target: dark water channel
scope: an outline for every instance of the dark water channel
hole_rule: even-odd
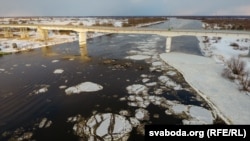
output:
[[[151,59],[139,60],[125,59],[131,50],[140,51],[139,46],[148,46],[150,51],[152,47],[158,54],[164,52],[165,48],[165,38],[154,35],[139,35],[117,34],[113,34],[90,39],[88,41],[88,58],[82,56],[79,49],[78,42],[68,43],[34,50],[34,51],[19,53],[0,57],[0,140],[16,140],[21,137],[26,133],[32,133],[32,136],[26,140],[46,141],[65,140],[63,141],[84,140],[82,136],[74,132],[73,127],[77,122],[67,122],[68,118],[79,115],[86,120],[96,113],[110,113],[119,114],[121,110],[125,110],[130,113],[125,117],[134,117],[137,106],[128,106],[128,100],[121,100],[129,96],[127,87],[136,84],[142,84],[143,74],[149,78],[151,82],[157,82],[156,86],[148,86],[148,95],[154,95],[156,89],[161,88],[162,92],[159,97],[187,105],[195,105],[210,109],[209,107],[184,80],[184,79],[177,71],[175,76],[168,76],[177,83],[181,85],[183,89],[179,90],[164,87],[158,82],[158,78],[166,74],[167,70],[156,68],[152,68],[152,62],[156,61],[160,61],[156,53],[150,54],[156,58]],[[184,117],[166,114],[164,108],[158,105],[150,103],[145,109],[149,112],[149,118],[140,122],[143,124],[181,124]],[[176,37],[173,41],[173,51],[192,53],[197,55],[201,55],[197,48],[198,44],[196,37]],[[97,83],[104,87],[102,90],[93,92],[82,92],[78,94],[66,95],[65,89],[87,81]],[[143,134],[140,134],[139,128],[133,128],[130,134],[129,140],[143,140]],[[53,123],[48,128],[38,128],[39,124],[44,117]],[[52,73],[57,69],[62,69],[64,73],[58,74]],[[163,27],[167,27],[167,23],[154,26],[159,28]],[[166,64],[165,68],[169,68],[174,71],[175,70]],[[46,88],[44,92],[38,90]]]

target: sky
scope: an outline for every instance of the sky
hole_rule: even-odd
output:
[[[4,17],[13,16],[78,16],[162,16],[193,15],[206,15],[210,16],[227,15],[243,15],[250,16],[250,0],[1,0],[0,9],[0,16]]]

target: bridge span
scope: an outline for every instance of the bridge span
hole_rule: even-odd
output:
[[[19,24],[12,24],[14,25],[6,24],[0,24],[0,28],[3,28],[4,33],[4,37],[12,37],[13,35],[11,29],[15,28],[19,28],[21,32],[21,38],[28,38],[29,36],[27,29],[36,29],[38,34],[39,34],[41,40],[46,41],[48,38],[48,30],[61,30],[74,31],[78,33],[79,39],[79,43],[80,47],[82,46],[86,46],[87,42],[87,32],[92,32],[111,33],[115,33],[136,34],[154,34],[166,37],[166,52],[170,52],[171,48],[171,45],[172,37],[179,36],[198,36],[219,37],[226,37],[245,38],[249,38],[250,40],[250,32],[248,31],[216,30],[197,30],[191,29],[193,30],[174,29],[170,30],[166,29],[141,28],[131,27],[110,27],[88,26],[83,26],[61,25],[51,25]]]

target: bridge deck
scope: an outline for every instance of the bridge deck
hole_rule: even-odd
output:
[[[0,24],[0,29],[1,27],[3,28],[7,27],[12,28],[30,28],[35,29],[39,27],[40,28],[48,30],[70,30],[78,32],[94,32],[113,33],[117,33],[138,34],[155,34],[165,36],[186,36],[184,35],[191,36],[212,36],[229,37],[250,38],[250,33],[249,31],[245,31],[225,30],[207,30],[183,29],[174,29],[170,30],[166,29],[143,28],[127,27],[110,27],[90,26],[82,26],[62,25],[44,25],[24,24],[11,25],[7,24]]]

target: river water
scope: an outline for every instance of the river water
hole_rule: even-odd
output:
[[[80,125],[80,122],[85,122],[94,115],[109,113],[117,115],[121,115],[127,119],[137,117],[141,117],[137,109],[143,109],[147,111],[144,115],[143,119],[139,119],[140,125],[133,128],[129,135],[128,140],[143,140],[143,131],[140,127],[146,124],[183,124],[187,117],[182,114],[166,114],[167,108],[159,104],[153,100],[159,98],[161,102],[165,100],[169,103],[175,103],[180,106],[187,105],[191,105],[211,110],[210,108],[185,81],[181,74],[177,72],[174,68],[163,63],[159,58],[159,54],[165,52],[165,46],[166,38],[156,35],[111,34],[94,38],[88,40],[88,57],[82,56],[77,42],[67,43],[39,49],[32,51],[9,55],[0,57],[0,140],[18,139],[28,138],[28,140],[46,141],[63,140],[86,140],[88,135],[85,136],[79,133],[80,131],[73,130],[74,125]],[[197,37],[182,37],[173,37],[171,51],[200,55]],[[177,28],[201,28],[201,23],[196,21],[172,19],[172,21],[148,27],[149,28],[166,28],[170,27]],[[98,91],[90,92],[82,92],[78,94],[66,95],[66,89],[84,82],[90,82],[101,85],[103,89]],[[138,94],[131,94],[128,87],[138,85],[142,86],[146,86],[146,94],[142,95]],[[176,85],[174,88],[159,82],[161,76],[168,76]],[[39,127],[43,118],[47,118],[47,123],[51,122],[51,125],[47,127]],[[150,104],[142,106],[135,105],[142,99]],[[224,123],[215,117],[213,124]],[[62,74],[53,72],[58,69],[63,70]],[[139,95],[133,97],[139,101],[131,100],[133,95]],[[138,57],[146,57],[139,61]],[[69,120],[72,118],[77,118],[77,120]]]

